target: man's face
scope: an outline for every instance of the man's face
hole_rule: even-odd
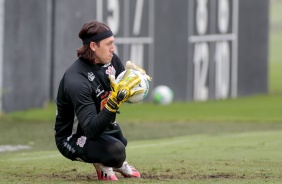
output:
[[[90,47],[95,53],[95,63],[107,64],[111,62],[113,56],[114,50],[115,52],[114,42],[114,38],[112,35],[111,37],[101,40],[99,46],[96,43],[92,42],[90,43]]]

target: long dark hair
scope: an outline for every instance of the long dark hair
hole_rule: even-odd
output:
[[[100,22],[93,20],[89,22],[84,24],[81,29],[78,35],[81,40],[82,40],[106,31],[111,29],[105,24]],[[87,44],[85,44],[80,48],[76,50],[77,52],[77,56],[83,59],[93,63],[95,62],[94,55],[95,57],[95,52],[90,48],[89,43]],[[98,46],[99,46],[99,42],[95,42]]]

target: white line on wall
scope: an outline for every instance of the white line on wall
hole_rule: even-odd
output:
[[[236,40],[236,34],[214,34],[212,35],[207,35],[191,36],[189,37],[188,41],[193,42],[206,42],[223,41],[231,41]]]
[[[130,44],[134,43],[145,44],[149,44],[153,43],[153,38],[149,37],[116,37],[115,39],[115,43],[118,44]]]

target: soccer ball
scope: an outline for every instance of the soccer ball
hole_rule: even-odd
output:
[[[170,104],[173,100],[174,96],[173,92],[169,87],[164,85],[159,85],[161,86],[158,86],[153,90],[152,95],[152,101],[157,104],[165,105]]]
[[[131,103],[138,103],[142,101],[147,97],[149,90],[149,84],[148,80],[146,76],[142,74],[138,71],[132,69],[128,69],[130,72],[127,79],[125,80],[129,80],[132,77],[136,75],[138,75],[141,80],[141,82],[133,88],[133,90],[137,90],[142,89],[144,90],[144,92],[136,94],[129,98],[126,102]],[[123,78],[125,74],[126,70],[119,74],[116,80],[118,82],[120,82]]]

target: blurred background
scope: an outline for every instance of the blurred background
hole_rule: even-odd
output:
[[[145,103],[137,104],[123,104],[117,120],[130,143],[127,148],[127,155],[131,163],[142,171],[142,180],[134,180],[134,183],[206,183],[281,183],[282,163],[282,115],[281,111],[282,97],[282,11],[282,0],[78,0],[0,0],[0,160],[0,183],[87,183],[95,181],[96,176],[93,172],[93,167],[84,163],[70,162],[59,153],[54,142],[53,130],[56,108],[54,101],[59,81],[65,71],[76,59],[76,50],[82,44],[77,35],[82,25],[93,18],[108,23],[115,35],[117,52],[123,62],[130,59],[145,68],[148,74],[154,79],[150,84],[151,92],[159,85],[166,85],[171,89],[174,95],[173,103],[166,105],[155,105],[148,96]],[[130,179],[120,179],[120,183],[133,183]]]
[[[269,83],[270,81],[269,88],[271,93],[279,94],[280,93],[281,95],[282,89],[282,81],[281,83],[282,76],[280,71],[282,67],[282,55],[281,51],[282,37],[282,14],[280,10],[282,6],[282,1],[280,0],[271,0],[270,3],[271,4],[270,9],[270,32],[269,37],[270,35],[269,48],[269,64],[270,68],[269,69],[270,74]]]
[[[180,0],[176,2],[171,0],[109,0],[105,1],[99,0],[43,0],[39,1],[33,0],[1,0],[0,39],[1,46],[0,51],[0,113],[10,112],[43,106],[50,101],[54,101],[60,79],[67,67],[73,63],[76,58],[76,49],[82,45],[77,35],[83,24],[89,20],[96,19],[109,25],[116,37],[116,51],[124,63],[128,60],[132,60],[144,68],[154,79],[150,84],[152,89],[159,85],[168,85],[174,93],[174,101],[206,101],[212,99],[225,99],[258,94],[279,93],[281,88],[281,83],[279,78],[281,65],[281,46],[282,38],[281,28],[282,16],[280,12],[282,0],[190,0]]]

